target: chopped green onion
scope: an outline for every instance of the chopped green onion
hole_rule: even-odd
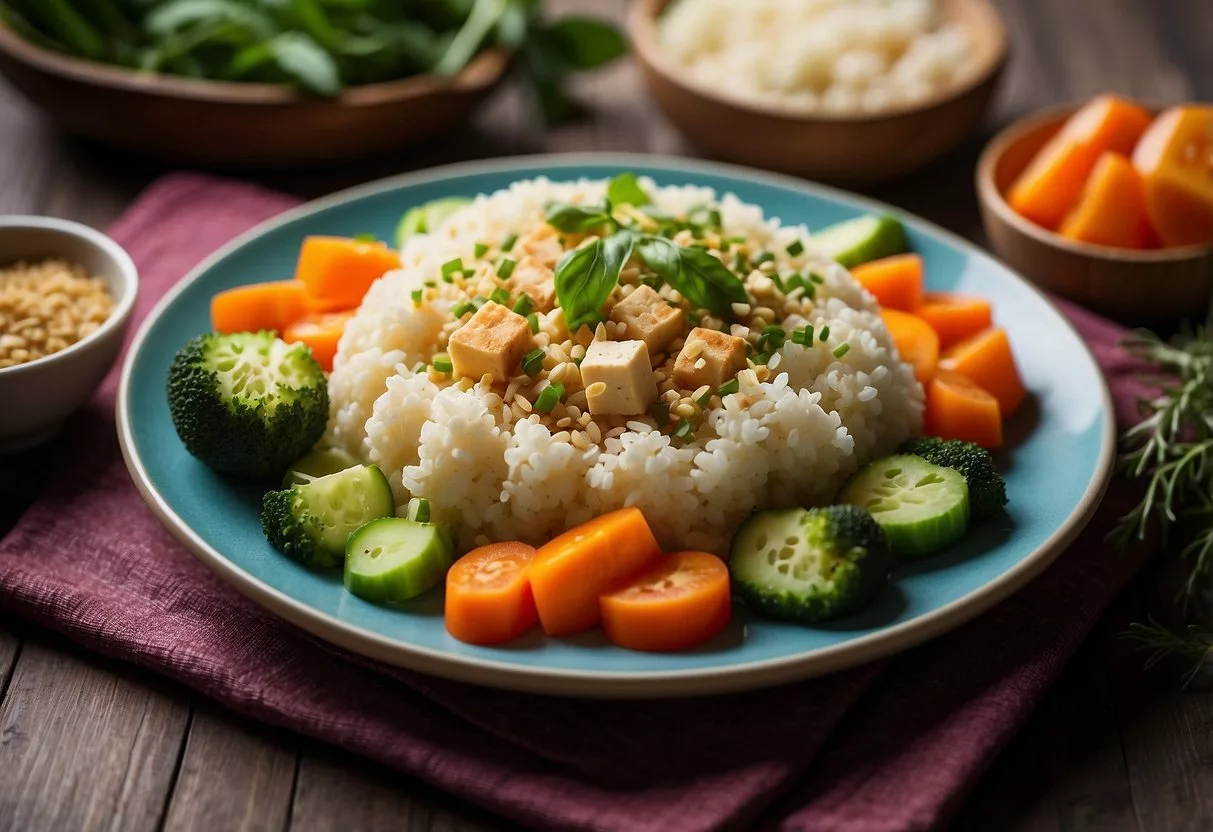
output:
[[[413,367],[413,372],[419,374],[425,372],[427,368],[426,362],[420,362]]]
[[[411,295],[414,306],[420,307],[422,303],[423,291],[422,289],[416,289],[411,291]]]
[[[674,432],[674,436],[682,440],[686,439],[693,434],[690,422],[685,417],[679,421],[678,426]]]
[[[444,281],[451,282],[455,273],[460,273],[464,271],[464,267],[461,258],[456,258],[443,264],[441,268],[441,273]]]
[[[751,358],[755,365],[762,366],[768,364],[771,357],[770,354],[763,352]]]
[[[507,257],[500,259],[496,272],[497,276],[502,279],[507,279],[512,275],[517,264],[513,259]]]
[[[775,255],[767,251],[763,251],[751,260],[753,266],[758,267],[765,263],[774,261]]]
[[[688,311],[686,316],[692,327],[699,327],[702,321],[702,314],[697,310]]]
[[[415,497],[410,499],[407,505],[407,511],[406,515],[409,520],[420,523],[429,523],[431,518],[430,505],[428,499]]]
[[[545,388],[540,394],[534,404],[534,409],[542,413],[549,413],[561,399],[564,393],[564,387],[560,384],[554,384]]]
[[[783,346],[787,338],[787,333],[780,326],[774,325],[769,325],[764,328],[759,340],[760,345],[765,344],[772,351],[777,351]]]
[[[720,386],[717,391],[717,395],[723,398],[725,396],[739,392],[739,381],[735,376]]]
[[[709,406],[713,393],[710,389],[696,400],[701,409],[705,409]]]
[[[849,352],[850,348],[849,343],[844,342],[833,350],[833,356],[836,358],[842,358]]]
[[[464,315],[475,311],[476,307],[469,301],[462,301],[453,306],[451,312],[456,319],[461,319]]]
[[[451,359],[447,353],[438,353],[433,356],[432,363],[434,367],[438,372],[449,373],[453,372],[453,364]]]
[[[665,428],[669,423],[670,409],[668,404],[663,402],[655,402],[649,409],[649,414],[656,422],[659,428]]]
[[[792,339],[794,343],[804,346],[811,346],[814,336],[814,328],[811,326],[805,326],[794,331]]]
[[[820,332],[819,339],[821,342],[825,342],[828,338],[830,333],[830,329],[828,325],[827,326],[823,326]]]
[[[476,242],[474,245],[474,256],[478,258],[482,257],[488,252],[489,248],[487,244],[480,242]]]
[[[732,262],[731,267],[734,272],[740,272],[745,271],[748,264],[746,256],[743,252],[737,251],[734,255]]]
[[[524,317],[529,316],[533,309],[533,303],[528,294],[522,293],[512,307],[512,311]]]
[[[501,305],[508,305],[510,298],[509,291],[503,287],[499,287],[490,294],[490,300]]]
[[[816,273],[810,273],[809,276],[810,281],[817,284],[823,284],[825,281],[823,277]]]
[[[472,299],[471,303],[473,304],[474,308],[478,310],[488,303],[488,299],[482,296],[477,296]]]
[[[430,279],[426,279],[428,280],[423,281],[423,286],[431,288],[435,288],[437,285],[437,281]]]
[[[532,334],[538,334],[539,330],[539,326],[538,317],[534,312],[526,316]]]
[[[354,241],[362,243],[373,243],[377,242],[377,237],[371,233],[362,233],[354,236]]]
[[[502,240],[500,248],[503,253],[508,252],[513,248],[518,239],[518,234],[509,234]]]
[[[743,245],[747,243],[747,238],[743,236],[731,236],[727,238],[727,242],[736,245]]]
[[[542,369],[545,356],[544,348],[536,348],[527,354],[522,360],[521,365],[525,374],[531,377],[537,376]]]
[[[797,256],[803,253],[805,249],[803,244],[800,240],[796,240],[789,244],[786,248],[787,253],[792,256]]]

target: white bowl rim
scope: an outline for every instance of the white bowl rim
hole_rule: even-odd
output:
[[[38,229],[59,232],[80,238],[114,261],[120,274],[121,296],[115,299],[115,308],[110,315],[95,331],[64,349],[31,361],[0,369],[0,379],[37,371],[90,348],[127,323],[133,311],[139,288],[138,270],[130,256],[116,241],[100,231],[78,222],[52,217],[29,215],[0,215],[0,230],[15,229]]]

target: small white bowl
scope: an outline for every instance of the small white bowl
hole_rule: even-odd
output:
[[[115,302],[112,314],[95,332],[57,353],[23,364],[0,369],[0,454],[30,447],[52,436],[72,412],[85,403],[108,373],[120,353],[138,290],[138,271],[128,254],[115,242],[98,231],[78,223],[52,218],[28,216],[0,216],[0,268],[20,260],[33,261],[57,257],[83,266],[90,274],[104,279]]]

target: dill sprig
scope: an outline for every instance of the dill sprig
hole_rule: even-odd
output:
[[[1138,650],[1150,652],[1144,664],[1147,669],[1154,666],[1165,658],[1175,655],[1191,665],[1182,679],[1185,687],[1194,680],[1204,664],[1213,654],[1213,630],[1192,625],[1187,627],[1184,632],[1175,632],[1161,625],[1151,617],[1148,624],[1134,623],[1121,637],[1138,643]]]

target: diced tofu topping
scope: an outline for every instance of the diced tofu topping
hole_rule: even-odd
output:
[[[676,383],[683,388],[693,390],[705,385],[715,389],[747,367],[744,339],[709,329],[697,328],[692,330],[676,360],[673,375]]]
[[[638,340],[623,341],[598,341],[591,344],[581,365],[580,370],[591,415],[639,415],[645,413],[657,397],[657,390],[645,342]]]
[[[553,270],[545,266],[537,259],[528,255],[520,261],[509,282],[510,287],[514,295],[527,294],[531,299],[534,309],[541,312],[548,312],[554,309],[556,298]]]
[[[477,379],[488,373],[496,383],[505,383],[518,372],[522,356],[534,348],[534,341],[527,319],[504,306],[490,301],[482,306],[467,322],[450,336],[447,351],[452,362],[454,376]]]
[[[613,307],[610,317],[613,322],[623,324],[626,328],[626,336],[643,341],[652,355],[662,352],[682,331],[685,319],[683,310],[673,308],[653,289],[646,285],[640,285],[625,298]]]
[[[534,259],[540,265],[553,270],[565,251],[565,247],[560,240],[560,232],[550,225],[543,223],[517,241],[514,251],[521,257],[528,256]]]

